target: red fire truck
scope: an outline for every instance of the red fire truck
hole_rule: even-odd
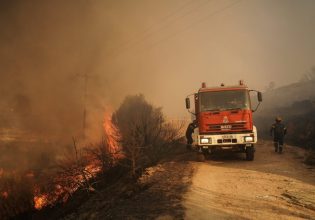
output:
[[[262,101],[262,96],[261,92],[254,90],[250,90],[241,80],[237,86],[226,86],[222,84],[218,87],[206,87],[206,83],[202,83],[202,86],[197,93],[187,96],[186,101],[186,107],[191,114],[195,115],[197,126],[193,134],[193,147],[206,155],[213,153],[217,151],[226,150],[237,152],[242,152],[246,153],[246,159],[251,161],[254,160],[254,154],[255,150],[254,145],[257,141],[257,132],[256,128],[253,124],[253,118],[252,113],[256,111],[259,105]],[[250,92],[256,92],[258,101],[255,109],[252,109]],[[195,105],[195,112],[190,112],[190,96],[193,96]]]

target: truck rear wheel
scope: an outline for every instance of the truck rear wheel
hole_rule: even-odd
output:
[[[247,147],[246,150],[246,160],[249,161],[253,161],[254,159],[254,154],[255,152],[254,147]]]

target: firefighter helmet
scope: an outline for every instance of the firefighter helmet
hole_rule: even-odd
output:
[[[276,122],[281,122],[282,120],[283,119],[279,116],[278,115],[275,119]]]

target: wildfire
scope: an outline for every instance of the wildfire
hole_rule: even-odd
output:
[[[101,167],[95,164],[89,164],[91,165],[87,165],[85,168],[88,172],[89,173],[88,178],[90,178],[94,176],[101,171]]]
[[[113,153],[118,152],[119,144],[118,146],[119,133],[117,128],[112,122],[111,117],[112,119],[112,114],[108,112],[105,112],[104,116],[104,120],[103,125],[105,134],[110,148],[112,152]]]
[[[63,202],[66,202],[70,194],[74,193],[78,189],[80,184],[76,184],[69,188],[66,189],[60,185],[56,185],[55,188],[54,193],[50,194],[41,194],[39,188],[34,190],[34,198],[35,207],[38,211],[49,204],[52,204],[58,199],[59,195],[63,195],[66,191],[69,193],[67,197],[63,197]],[[112,154],[116,156],[113,157],[118,158],[123,155],[118,154],[119,146],[118,141],[119,137],[119,133],[117,128],[112,122],[111,118],[112,114],[109,112],[105,112],[104,117],[103,126],[106,140],[108,144],[109,149]],[[72,178],[72,182],[81,183],[94,177],[101,171],[101,166],[92,159],[89,164],[84,167],[85,173],[83,177],[82,173],[75,176],[71,176],[67,177],[63,176],[56,177],[56,180],[60,178]],[[95,190],[91,187],[87,190],[93,191]],[[30,173],[28,175],[32,177],[33,173]],[[0,172],[1,175],[1,169]]]
[[[47,198],[48,196],[44,194],[45,195],[35,196],[34,199],[34,203],[35,203],[34,207],[38,210],[42,209],[43,207],[47,205],[48,200]]]
[[[34,196],[34,206],[38,211],[49,204],[53,204],[56,200],[58,200],[59,196],[64,194],[66,191],[71,194],[76,191],[79,187],[78,183],[74,186],[70,188],[65,188],[58,184],[55,185],[54,193],[48,194],[41,194],[39,188],[35,188],[34,193],[37,196]],[[85,167],[85,169],[87,172],[85,178],[81,175],[79,174],[75,176],[70,176],[67,178],[72,178],[72,181],[75,182],[80,183],[78,182],[83,182],[87,179],[84,178],[90,179],[96,176],[96,174],[100,172],[100,167],[94,164],[90,164]],[[65,202],[69,199],[69,193],[67,196],[63,196],[62,201]],[[56,179],[61,178],[66,178],[64,177],[56,177]],[[91,187],[90,191],[95,191]]]

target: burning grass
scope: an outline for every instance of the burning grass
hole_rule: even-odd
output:
[[[74,143],[74,149],[72,153],[63,156],[52,169],[44,170],[39,173],[34,174],[30,171],[26,172],[7,172],[1,169],[0,182],[0,219],[6,219],[17,216],[30,211],[39,210],[47,206],[53,206],[58,203],[64,203],[79,189],[85,191],[89,194],[95,192],[94,184],[97,184],[96,177],[102,170],[103,167],[114,162],[112,160],[106,162],[105,158],[109,158],[109,156],[105,157],[103,152],[102,156],[102,160],[96,160],[97,151],[93,155],[88,151],[86,149],[78,150]]]
[[[19,214],[33,209],[34,205],[33,196],[34,194],[33,189],[34,183],[34,179],[23,172],[11,172],[2,170],[0,177],[0,219],[5,219],[13,217]]]
[[[86,145],[85,147],[79,147],[75,139],[73,139],[73,146],[55,161],[54,165],[41,170],[25,172],[23,175],[15,173],[8,174],[4,170],[0,170],[0,197],[1,201],[0,210],[0,215],[1,219],[10,218],[31,211],[39,210],[45,207],[52,207],[58,204],[64,204],[79,191],[83,192],[87,196],[100,193],[97,187],[101,182],[111,181],[113,176],[121,175],[121,172],[116,173],[117,167],[124,172],[124,175],[134,181],[138,178],[146,167],[150,166],[169,154],[173,145],[181,139],[181,132],[183,124],[166,122],[160,108],[156,108],[146,102],[143,96],[137,96],[127,99],[127,103],[116,111],[113,117],[109,114],[105,114],[104,123],[104,137],[99,143]],[[116,123],[112,123],[112,119],[116,120]],[[112,178],[106,178],[109,174]],[[138,109],[137,113],[134,109]]]
[[[58,203],[64,203],[79,189],[88,193],[88,194],[97,192],[93,186],[97,183],[96,176],[111,168],[115,164],[115,160],[119,157],[117,153],[118,146],[114,136],[117,137],[114,127],[107,116],[104,122],[105,135],[101,142],[96,144],[91,144],[82,148],[78,147],[75,139],[73,139],[73,146],[65,153],[59,156],[51,167],[43,166],[43,169],[31,169],[27,171],[18,171],[14,169],[7,171],[0,167],[0,219],[6,219],[21,215],[21,214],[41,209],[48,206],[53,206]]]

